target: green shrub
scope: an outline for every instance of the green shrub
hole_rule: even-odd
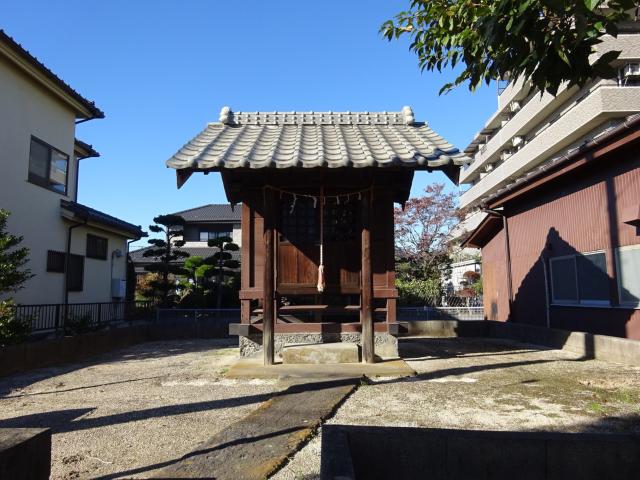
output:
[[[399,296],[398,300],[401,306],[421,306],[437,304],[441,296],[441,285],[439,279],[410,279],[396,278],[396,286],[398,289]]]
[[[89,332],[98,330],[101,325],[93,323],[91,317],[90,312],[82,315],[68,315],[64,325],[64,331],[65,335],[75,335]]]
[[[4,346],[21,343],[28,337],[31,331],[31,323],[29,319],[23,318],[19,318],[15,316],[15,304],[10,300],[8,301],[0,301],[0,346]]]

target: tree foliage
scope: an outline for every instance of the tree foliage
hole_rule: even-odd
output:
[[[222,294],[225,277],[229,277],[234,275],[234,270],[240,266],[238,261],[233,259],[231,252],[239,250],[239,246],[233,242],[232,238],[227,236],[215,238],[208,241],[208,247],[214,247],[218,249],[212,256],[204,261],[212,267],[208,272],[210,276],[215,276],[217,279],[216,283],[217,289],[217,300],[216,304],[217,308],[221,308],[222,302]]]
[[[422,278],[440,278],[443,269],[449,262],[449,243],[452,231],[459,223],[463,217],[463,212],[457,209],[456,195],[452,192],[444,192],[444,184],[435,183],[425,187],[423,196],[409,199],[406,203],[404,210],[396,208],[395,213],[395,229],[396,255],[399,261],[408,263],[409,267],[407,274],[413,277]]]
[[[471,90],[493,80],[522,78],[529,81],[540,90],[555,94],[562,83],[583,86],[594,77],[609,78],[616,75],[610,64],[621,52],[611,51],[599,57],[591,56],[604,35],[617,35],[619,22],[630,18],[628,12],[636,6],[634,0],[581,0],[573,1],[551,0],[411,0],[410,8],[382,25],[381,32],[389,41],[404,36],[410,36],[410,50],[418,56],[420,69],[430,71],[461,65],[463,70],[454,81],[443,86],[441,93],[467,82]]]
[[[147,271],[159,274],[160,278],[149,285],[159,294],[163,306],[168,306],[174,289],[174,284],[170,281],[172,275],[178,275],[185,272],[179,263],[182,259],[189,257],[189,253],[179,249],[186,243],[177,237],[183,237],[184,219],[176,215],[161,215],[153,218],[154,224],[149,226],[151,232],[164,234],[164,238],[152,238],[147,241],[153,247],[146,250],[142,255],[147,258],[152,258],[157,261],[145,267]]]
[[[18,247],[24,237],[13,235],[6,230],[8,217],[10,215],[8,211],[0,209],[0,295],[5,294],[14,293],[22,288],[27,280],[33,276],[29,269],[25,268],[28,261],[29,250],[25,247]]]
[[[28,268],[25,268],[28,261],[29,249],[19,246],[23,238],[12,234],[7,231],[7,223],[10,213],[0,208],[0,295],[4,297],[9,294],[14,293],[23,288],[26,281],[33,276]],[[29,319],[21,319],[16,317],[15,303],[10,299],[0,300],[0,346],[21,342],[28,336],[31,330],[31,324]]]

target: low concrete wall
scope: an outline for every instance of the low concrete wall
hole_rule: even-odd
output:
[[[0,479],[43,480],[49,479],[51,464],[51,431],[47,429],[23,428],[0,428]]]
[[[486,322],[482,321],[435,320],[413,320],[407,322],[408,335],[439,337],[482,337],[488,335],[488,326]]]
[[[523,324],[486,321],[489,337],[512,340],[544,346],[550,348],[566,350],[580,355],[587,359],[594,359],[631,365],[640,366],[640,341],[582,332],[560,330]]]
[[[582,480],[601,480],[607,478],[619,480],[636,479],[640,470],[640,436],[615,434],[569,434],[549,432],[507,432],[388,427],[364,427],[333,425],[324,425],[322,435],[321,480],[345,479],[439,479],[474,480],[482,478],[497,480],[509,479],[548,480],[578,478]]]
[[[517,341],[555,349],[560,349],[581,355],[586,359],[595,359],[617,363],[640,366],[640,341],[582,332],[560,330],[523,324],[487,321],[427,320],[408,321],[408,335],[431,337],[485,337]]]
[[[116,326],[105,330],[68,337],[53,338],[0,348],[0,377],[32,369],[66,364],[81,361],[90,357],[126,347],[134,344],[150,341],[196,338],[228,338],[228,325],[232,320],[205,318],[207,319],[168,319],[156,321],[142,322],[132,325]]]

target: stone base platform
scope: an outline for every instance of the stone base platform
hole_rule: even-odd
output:
[[[284,347],[280,353],[283,364],[329,364],[360,363],[360,356],[359,347],[356,343],[337,342],[333,343],[291,344]]]
[[[319,364],[287,364],[279,363],[269,366],[264,366],[262,355],[257,355],[253,357],[240,357],[237,362],[232,365],[225,376],[231,378],[293,379],[367,377],[373,378],[378,377],[405,377],[417,375],[415,371],[404,361],[398,358],[381,360],[373,364],[363,363]]]
[[[280,354],[286,345],[293,344],[310,344],[343,343],[352,344],[357,346],[361,346],[361,334],[357,332],[352,333],[276,333],[274,336],[274,348],[276,354]],[[374,348],[376,356],[383,359],[394,358],[398,358],[398,346],[396,337],[388,333],[376,332],[374,339]],[[239,336],[239,341],[240,355],[243,357],[250,357],[255,355],[262,350],[262,334],[251,334],[248,336]]]

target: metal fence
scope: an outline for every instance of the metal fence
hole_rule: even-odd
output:
[[[219,309],[207,308],[157,308],[155,314],[156,321],[169,320],[191,320],[195,321],[208,320],[227,320],[227,319],[240,321],[240,308],[223,308]]]
[[[39,332],[64,330],[73,327],[97,328],[110,323],[147,318],[151,318],[154,306],[151,301],[136,301],[130,302],[79,303],[67,304],[19,305],[15,307],[15,317],[21,320],[30,323],[33,333]]]
[[[401,307],[397,309],[397,318],[399,321],[422,320],[484,320],[484,310],[482,306],[461,307],[431,306],[424,306],[422,307]]]

